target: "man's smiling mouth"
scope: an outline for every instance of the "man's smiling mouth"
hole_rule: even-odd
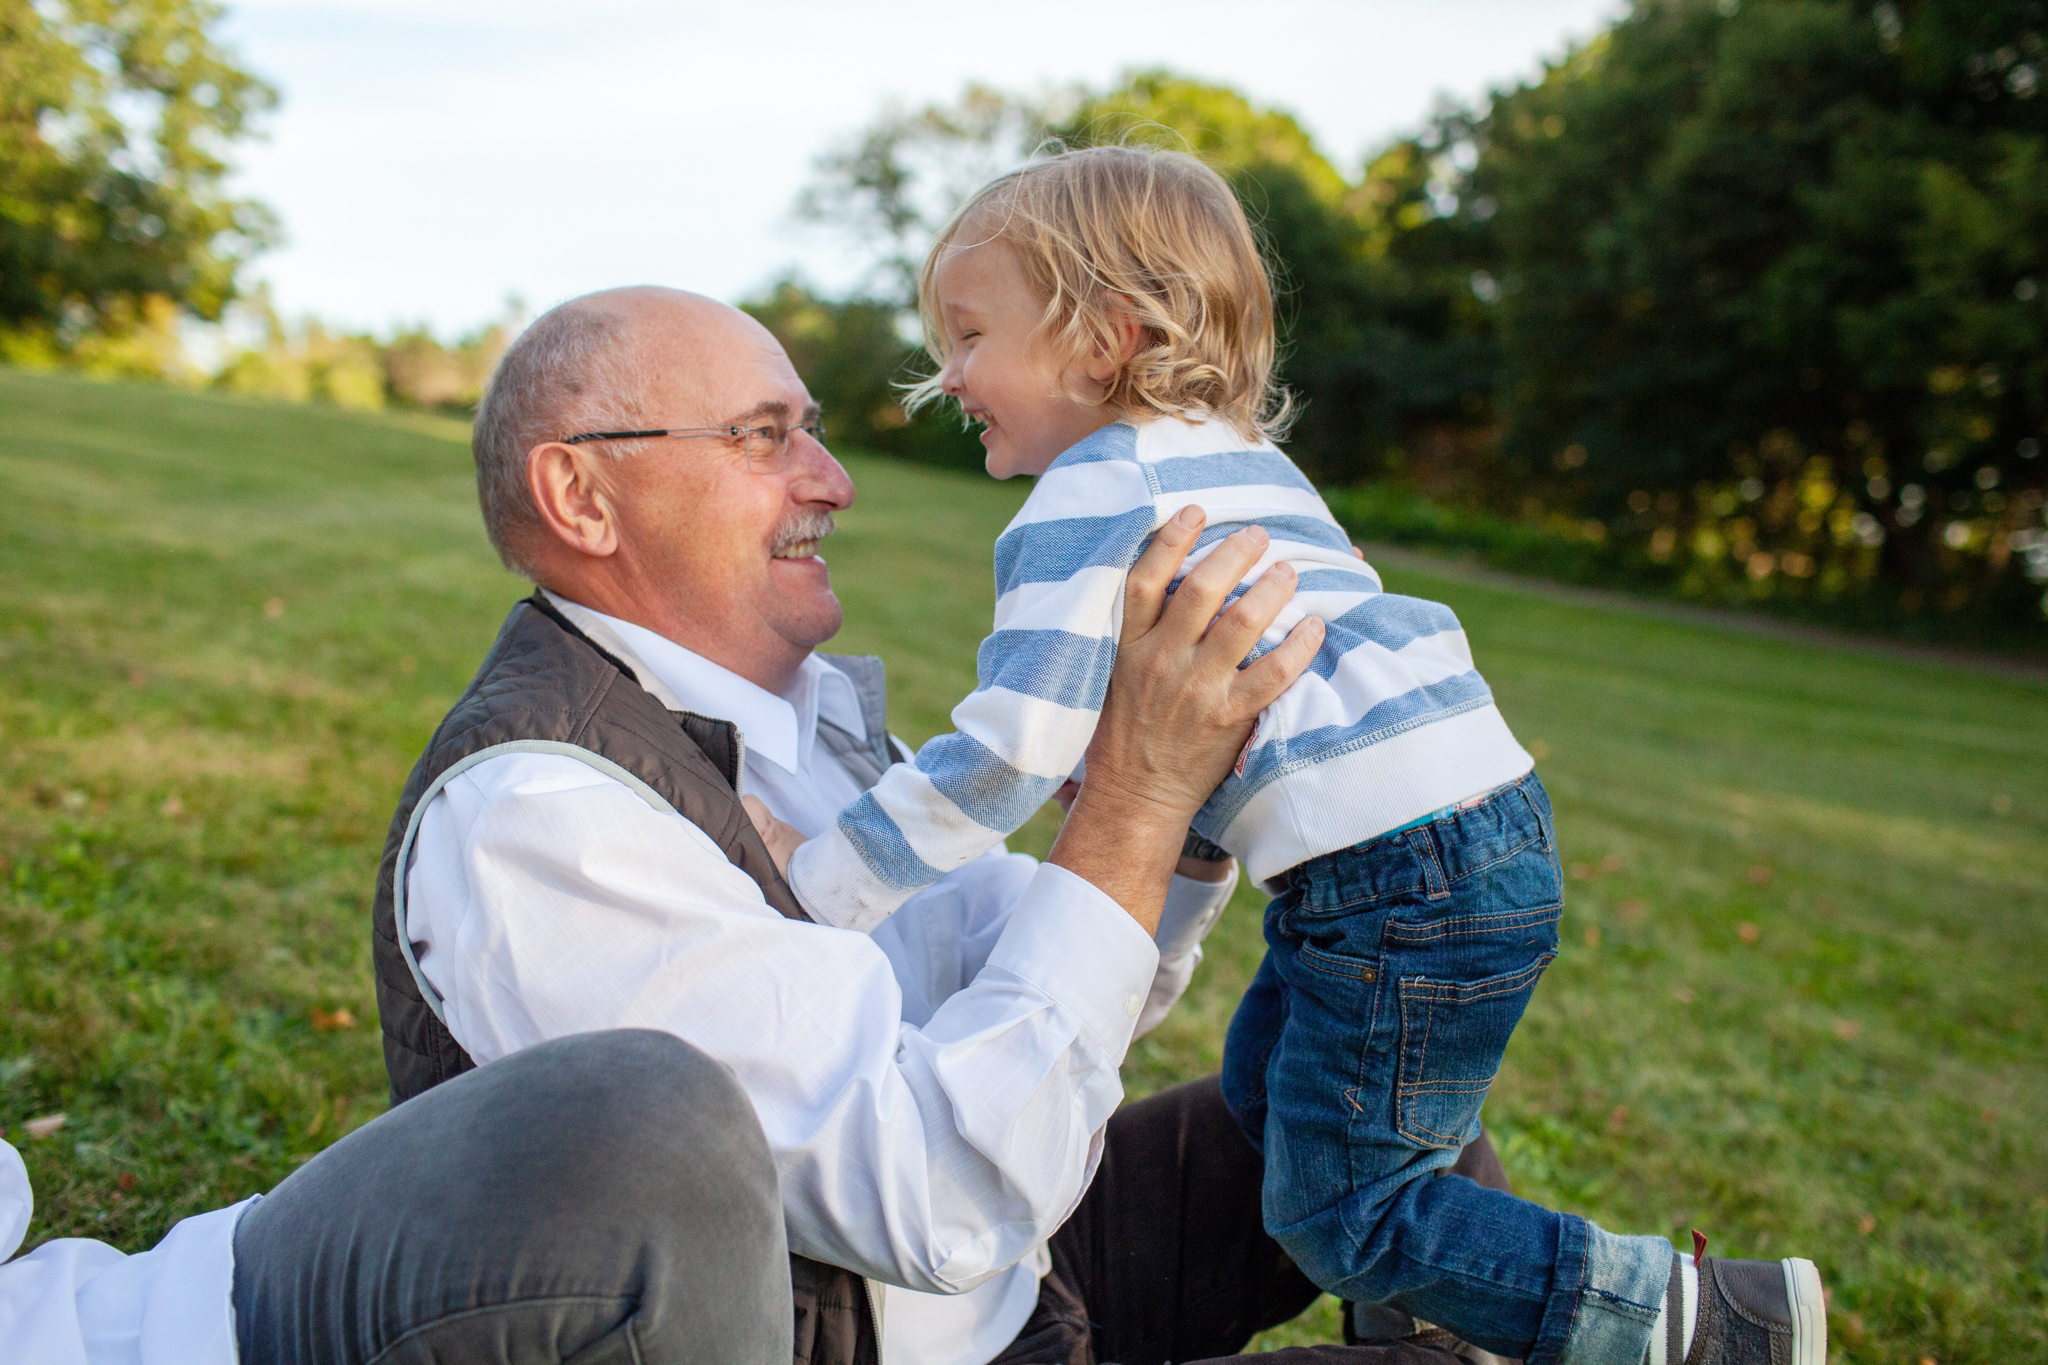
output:
[[[833,518],[829,512],[806,511],[787,518],[777,527],[770,548],[771,558],[783,560],[805,560],[817,556],[820,541],[836,529]]]

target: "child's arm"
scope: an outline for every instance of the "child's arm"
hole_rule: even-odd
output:
[[[866,932],[918,890],[981,854],[1024,823],[1065,781],[1088,748],[1115,660],[1125,575],[1157,526],[1152,491],[1142,467],[1128,460],[1105,460],[1049,470],[996,548],[998,601],[995,628],[978,653],[978,686],[952,713],[955,731],[929,741],[911,764],[896,764],[824,834],[800,847],[790,859],[790,881],[804,907],[819,921]]]

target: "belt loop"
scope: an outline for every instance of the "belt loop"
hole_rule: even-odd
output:
[[[1533,770],[1516,784],[1516,790],[1542,834],[1545,851],[1554,851],[1555,846],[1554,827],[1544,811],[1538,806],[1529,787],[1536,777]]]
[[[1438,849],[1437,821],[1408,831],[1402,836],[1410,841],[1422,868],[1427,899],[1433,901],[1449,898],[1450,890]]]

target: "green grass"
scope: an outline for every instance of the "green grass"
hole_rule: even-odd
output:
[[[2048,688],[1605,612],[1396,572],[1391,586],[1453,604],[1515,730],[1541,754],[1572,878],[1562,955],[1514,1042],[1487,1115],[1521,1191],[1631,1231],[1707,1230],[1726,1254],[1812,1255],[1832,1286],[1836,1356],[1847,1361],[2015,1362],[2048,1355],[2048,933]],[[384,828],[405,770],[478,661],[520,585],[496,567],[476,521],[462,427],[438,419],[369,418],[0,371],[0,1107],[0,1128],[25,1152],[41,1201],[31,1240],[83,1233],[139,1249],[181,1216],[266,1187],[385,1104],[364,924]],[[848,459],[863,496],[829,549],[850,625],[834,647],[887,657],[897,731],[922,740],[966,689],[990,604],[989,546],[1025,489],[883,462]],[[1215,1069],[1228,1015],[1260,952],[1257,896],[1245,891],[1215,938],[1192,995],[1126,1066],[1132,1094]],[[1269,1340],[1313,1341],[1334,1328],[1327,1303]],[[24,1121],[62,1111],[68,1122],[52,1138],[27,1140]],[[1053,829],[1043,816],[1014,842],[1041,852]]]

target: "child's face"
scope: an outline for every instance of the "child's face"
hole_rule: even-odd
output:
[[[1040,475],[1064,450],[1117,418],[1111,409],[1078,401],[1068,394],[1100,395],[1111,372],[1100,359],[1079,361],[1063,376],[1032,339],[1043,313],[1043,303],[1033,295],[1014,250],[997,239],[947,253],[934,274],[940,314],[951,349],[940,378],[943,391],[957,399],[968,418],[981,422],[988,471],[999,480],[1019,474]]]

